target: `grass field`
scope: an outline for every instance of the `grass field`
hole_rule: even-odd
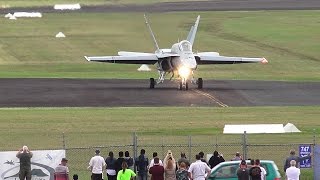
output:
[[[112,145],[127,145],[132,144],[132,135],[134,131],[138,133],[139,145],[154,144],[187,144],[187,135],[192,135],[193,143],[197,144],[223,144],[242,143],[241,135],[221,135],[224,124],[253,123],[285,123],[290,122],[296,125],[303,133],[268,135],[248,135],[248,143],[253,144],[290,144],[313,143],[313,137],[316,133],[316,141],[320,144],[318,136],[320,129],[318,118],[320,114],[320,107],[261,107],[253,108],[249,107],[243,108],[198,108],[194,107],[186,108],[162,107],[164,108],[26,108],[0,109],[0,128],[5,130],[0,132],[1,138],[0,147],[6,150],[13,150],[25,144],[34,149],[53,149],[62,148],[62,134],[64,133],[67,148],[78,147],[103,146]],[[250,148],[250,157],[273,159],[281,169],[283,160],[291,149],[297,145],[285,145],[281,147],[270,147],[266,149],[262,147]],[[69,165],[72,173],[80,173],[83,178],[90,175],[85,169],[93,149],[72,149],[68,151]],[[241,145],[235,146],[220,147],[218,150],[224,154],[226,159],[231,159],[235,151],[241,151]],[[152,146],[146,148],[149,157],[154,150],[162,154],[168,147]],[[192,153],[203,151],[210,154],[214,150],[213,146],[194,147]],[[122,150],[129,150],[133,147],[127,147],[102,148],[104,157],[110,149],[115,152]],[[187,149],[172,146],[170,149],[176,154]],[[311,171],[303,171],[303,177],[311,177]]]
[[[250,135],[249,139],[251,143],[312,143],[314,132],[317,136],[320,132],[319,124],[320,106],[311,107],[256,107],[234,108],[171,108],[167,107],[159,108],[26,108],[0,109],[0,122],[1,134],[0,147],[4,150],[14,150],[26,143],[32,149],[62,148],[62,133],[65,133],[67,147],[84,147],[111,144],[123,144],[132,141],[132,132],[136,132],[147,141],[156,141],[155,137],[159,136],[163,137],[170,136],[173,143],[188,135],[205,137],[219,135],[219,142],[241,141],[241,137],[228,135],[220,136],[224,124],[251,123],[284,123],[291,122],[304,132],[297,134],[273,135]],[[120,50],[153,52],[154,48],[150,37],[143,21],[143,14],[139,13],[118,14],[72,13],[63,14],[46,14],[40,19],[20,19],[13,21],[4,18],[0,18],[0,78],[28,77],[39,78],[131,78],[139,79],[156,76],[156,72],[140,73],[136,71],[139,66],[110,64],[89,63],[84,60],[83,55],[100,55],[115,54]],[[197,74],[206,79],[247,79],[270,80],[309,81],[320,81],[319,54],[320,50],[319,11],[258,11],[254,12],[200,12],[201,20],[193,51],[218,51],[221,55],[238,56],[265,56],[269,61],[268,65],[255,64],[233,65],[199,66]],[[155,13],[150,15],[151,24],[161,47],[165,48],[186,37],[190,27],[193,23],[198,13],[184,13]],[[91,154],[83,151],[80,155],[74,152],[70,152],[70,165],[72,172],[81,172],[82,180],[88,176],[88,172],[84,172],[86,164],[82,168],[76,165],[87,161]],[[287,153],[287,148],[272,152],[280,154],[276,161],[281,162]],[[54,37],[60,30],[68,37],[64,39],[58,39]],[[310,171],[305,171],[302,179],[311,179]],[[266,149],[263,154],[268,155],[270,149]],[[231,155],[231,151],[226,153],[228,159]],[[74,157],[83,157],[81,161]],[[283,165],[278,163],[279,168]]]
[[[85,62],[84,55],[112,55],[121,50],[154,52],[152,41],[144,23],[143,14],[139,13],[121,14],[93,14],[65,13],[63,14],[46,14],[40,19],[20,19],[13,21],[6,19],[0,19],[1,26],[0,33],[0,77],[34,77],[97,78],[147,78],[157,75],[155,71],[148,73],[139,73],[135,70],[140,66],[134,65],[126,65],[91,63]],[[319,81],[320,77],[319,65],[320,61],[319,56],[320,49],[319,40],[319,11],[259,11],[255,12],[200,12],[201,20],[193,51],[218,51],[221,55],[236,56],[259,56],[265,57],[271,62],[267,65],[256,64],[200,66],[196,74],[206,79],[253,79],[268,80]],[[194,23],[197,13],[163,13],[150,15],[152,26],[162,48],[170,48],[172,44],[186,37],[190,27]],[[66,34],[67,39],[58,39],[54,37],[60,31]]]
[[[2,0],[0,3],[0,8],[3,7],[3,8],[8,7],[21,7],[42,6],[52,6],[56,4],[68,4],[79,3],[82,5],[112,5],[131,4],[147,4],[163,2],[172,2],[187,1],[185,0],[67,0],[69,1],[61,0],[27,0],[29,1],[21,0]],[[197,1],[195,0],[188,0],[191,1]]]

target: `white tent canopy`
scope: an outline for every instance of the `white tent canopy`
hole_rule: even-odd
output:
[[[293,124],[289,123],[285,126],[282,125],[284,124],[253,124],[233,125],[225,125],[223,133],[226,134],[242,134],[245,132],[248,134],[269,133],[281,133],[298,132],[302,132],[296,128]]]
[[[81,8],[80,4],[56,4],[55,6],[54,4],[54,9],[57,10],[77,10],[81,9]]]
[[[295,125],[291,123],[287,123],[284,127],[284,131],[287,133],[297,132],[301,132]]]
[[[151,71],[151,69],[147,66],[149,65],[143,64],[136,70],[141,71]]]
[[[61,32],[58,33],[58,35],[57,33],[55,37],[60,38],[62,38],[67,37]]]

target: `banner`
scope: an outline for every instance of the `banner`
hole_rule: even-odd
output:
[[[299,148],[299,153],[300,157],[304,157],[310,155],[311,151],[311,145],[300,145]],[[301,161],[300,162],[300,168],[311,168],[311,157],[304,159]]]
[[[65,157],[65,150],[43,150],[39,151],[30,151],[34,154],[31,160],[31,168],[32,180],[54,180],[54,170],[60,163],[62,158]],[[16,156],[16,155],[18,151],[7,151],[5,152],[0,152],[0,180],[18,180],[19,178],[19,174],[20,164],[19,160]]]

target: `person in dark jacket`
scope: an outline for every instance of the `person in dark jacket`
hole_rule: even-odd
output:
[[[238,180],[249,180],[250,176],[249,178],[249,170],[247,169],[247,165],[245,160],[242,160],[240,164],[240,168],[237,170],[237,174]]]
[[[115,167],[116,173],[117,175],[119,171],[122,170],[122,164],[124,160],[125,162],[124,155],[123,151],[120,151],[119,154],[119,156],[115,163]]]
[[[215,167],[217,165],[222,162],[225,162],[225,160],[222,155],[219,155],[218,151],[214,151],[213,155],[209,160],[209,164],[211,168]]]
[[[16,155],[17,159],[18,157],[20,161],[20,165],[19,176],[20,180],[25,180],[23,179],[30,180],[31,180],[31,158],[33,157],[33,153],[29,150],[27,146],[22,146],[24,147],[20,149]]]
[[[106,169],[108,180],[116,180],[117,176],[115,167],[116,159],[115,160],[114,155],[112,151],[111,152],[110,150],[109,155],[106,159],[105,161],[106,163]]]
[[[307,155],[309,156],[300,157],[295,155],[295,151],[296,150],[292,149],[290,151],[290,156],[286,158],[286,160],[284,166],[284,172],[286,172],[286,169],[290,167],[290,162],[291,160],[295,160],[296,162],[296,167],[299,168],[300,164],[300,162],[311,157],[311,154]]]

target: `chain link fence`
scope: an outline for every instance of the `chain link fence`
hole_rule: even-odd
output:
[[[67,156],[69,160],[69,167],[72,173],[80,174],[78,176],[90,177],[90,173],[87,169],[89,160],[94,154],[95,149],[99,148],[102,156],[106,158],[109,152],[112,151],[118,158],[118,152],[123,151],[129,151],[131,157],[135,158],[139,155],[141,149],[145,149],[147,157],[152,158],[153,152],[157,152],[160,159],[164,159],[165,156],[168,150],[171,150],[176,159],[180,159],[180,153],[183,152],[187,155],[187,157],[191,162],[195,162],[195,155],[202,152],[209,157],[216,150],[224,156],[225,160],[230,160],[234,157],[236,152],[240,152],[245,159],[255,159],[274,160],[283,176],[283,164],[291,149],[299,150],[299,144],[309,145],[313,148],[316,143],[315,136],[311,137],[309,142],[305,142],[289,143],[285,144],[281,143],[263,143],[263,141],[258,142],[251,139],[251,135],[227,135],[205,136],[166,136],[144,135],[139,135],[135,133],[132,136],[115,144],[109,144],[100,146],[80,147],[67,147]],[[307,174],[308,178],[306,179],[312,178],[313,168],[302,171],[302,174]]]
[[[236,152],[240,152],[244,158],[271,160],[275,161],[283,177],[283,165],[284,161],[289,154],[290,149],[294,149],[298,152],[300,144],[312,146],[312,152],[315,144],[319,144],[315,134],[306,139],[294,139],[290,138],[290,134],[282,134],[274,135],[265,142],[264,137],[270,135],[256,135],[252,134],[232,135],[219,134],[210,136],[208,135],[195,135],[191,136],[185,135],[178,136],[168,135],[150,135],[134,133],[130,136],[126,135],[112,136],[97,134],[89,135],[84,133],[81,137],[70,134],[58,134],[50,137],[43,134],[32,137],[29,141],[23,138],[23,144],[26,144],[30,147],[37,147],[37,150],[48,149],[65,149],[67,158],[69,159],[68,165],[70,170],[70,174],[78,174],[81,179],[88,179],[91,175],[87,168],[90,159],[94,154],[95,149],[99,148],[103,157],[106,158],[111,150],[117,158],[119,151],[129,151],[131,157],[135,158],[139,155],[141,149],[145,149],[148,159],[152,158],[153,152],[157,152],[160,159],[164,159],[168,150],[171,150],[176,159],[180,159],[180,153],[183,151],[191,162],[195,162],[195,155],[202,151],[206,155],[210,155],[216,150],[224,156],[225,160],[230,160],[234,157]],[[309,179],[313,179],[313,168],[302,171],[301,180],[306,175]],[[2,151],[17,149],[11,147],[21,147],[16,145],[7,144],[0,147]],[[45,141],[51,141],[47,147],[42,147]],[[286,143],[282,143],[284,139],[291,140]],[[15,137],[15,141],[20,137]],[[87,140],[92,138],[92,142]]]

